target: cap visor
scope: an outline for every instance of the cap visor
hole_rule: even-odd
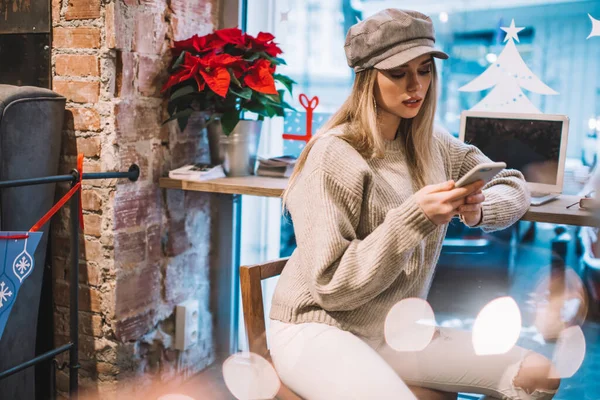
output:
[[[429,54],[434,57],[442,59],[447,59],[450,57],[445,53],[428,46],[416,46],[398,53],[374,65],[374,68],[382,70],[389,70],[403,65],[423,55]]]

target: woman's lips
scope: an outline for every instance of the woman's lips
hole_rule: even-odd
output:
[[[418,108],[420,105],[422,101],[421,99],[412,99],[402,102],[406,107],[411,108]]]

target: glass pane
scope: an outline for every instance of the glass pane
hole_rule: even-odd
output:
[[[437,61],[440,85],[436,122],[457,137],[459,133],[461,112],[486,105],[491,112],[511,110],[515,103],[524,104],[523,110],[535,110],[539,113],[568,115],[570,122],[563,194],[579,194],[595,169],[600,140],[600,32],[593,31],[593,18],[600,19],[600,1],[521,0],[469,2],[455,0],[417,3],[399,0],[248,0],[248,32],[255,34],[263,30],[273,33],[287,63],[278,70],[298,81],[293,98],[287,99],[298,111],[268,122],[263,133],[260,152],[263,156],[298,155],[305,142],[282,140],[282,133],[306,134],[306,111],[299,101],[299,94],[320,98],[314,113],[312,134],[341,105],[350,91],[354,75],[347,65],[343,49],[346,32],[352,24],[388,7],[419,10],[431,16],[436,30],[436,46],[450,55],[449,61]],[[486,233],[453,220],[449,227],[428,299],[434,310],[438,325],[471,330],[479,311],[494,298],[511,295],[519,306],[522,316],[519,344],[552,358],[557,347],[550,327],[541,322],[547,309],[550,282],[564,266],[568,288],[565,304],[573,306],[563,324],[582,327],[587,343],[586,359],[573,377],[564,379],[557,398],[566,399],[600,398],[595,380],[589,378],[596,368],[594,363],[600,354],[598,318],[582,317],[585,307],[596,311],[600,302],[600,261],[590,249],[599,248],[597,231],[567,226],[564,233],[551,224],[520,222],[503,231]],[[292,225],[282,217],[279,200],[245,199],[242,258],[262,262],[267,259],[290,255],[296,247]],[[267,312],[277,279],[273,279],[264,286]],[[504,75],[488,76],[494,68],[504,69]]]

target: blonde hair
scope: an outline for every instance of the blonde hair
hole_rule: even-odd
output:
[[[285,211],[289,192],[300,174],[306,162],[309,153],[316,142],[326,135],[333,134],[347,142],[366,159],[383,158],[385,151],[385,140],[380,132],[377,120],[377,111],[375,97],[375,85],[377,74],[377,69],[369,69],[357,73],[350,95],[338,110],[324,125],[319,131],[324,133],[314,135],[303,150],[298,158],[287,188],[284,192],[282,206]],[[418,115],[412,119],[402,119],[398,129],[398,134],[404,137],[403,141],[409,169],[416,189],[423,187],[430,181],[427,167],[430,163],[432,157],[431,150],[433,138],[433,128],[437,102],[437,73],[435,64],[432,60],[431,73],[433,78]],[[329,133],[332,129],[347,123],[347,127],[334,133]]]

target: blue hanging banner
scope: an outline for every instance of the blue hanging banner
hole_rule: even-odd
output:
[[[22,284],[33,271],[35,263],[34,260],[34,254],[40,241],[42,236],[42,232],[0,232],[0,339],[1,339],[13,305],[15,303],[18,292]]]

